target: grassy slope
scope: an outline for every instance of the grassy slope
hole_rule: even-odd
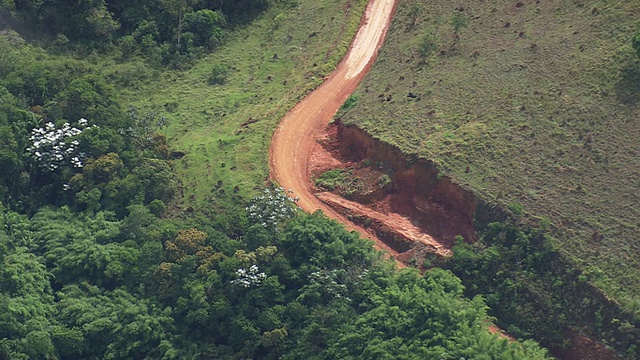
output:
[[[234,33],[221,48],[202,60],[189,71],[157,74],[150,77],[144,87],[123,94],[124,103],[132,104],[146,111],[154,111],[168,119],[171,125],[165,130],[173,150],[187,153],[183,158],[175,162],[175,167],[182,182],[182,197],[179,204],[182,209],[191,206],[203,210],[238,205],[238,196],[246,199],[256,193],[256,188],[263,186],[268,174],[268,148],[271,136],[279,120],[306,93],[320,84],[322,80],[335,66],[345,53],[358,25],[366,4],[365,0],[299,0],[297,6],[274,5],[249,26]],[[215,64],[225,64],[231,68],[224,85],[211,85],[207,82]],[[177,111],[167,112],[165,104],[178,103]]]
[[[640,15],[640,1],[520,1],[493,0],[489,2],[400,0],[398,11],[383,49],[373,69],[357,91],[361,96],[357,106],[342,119],[357,124],[375,136],[404,150],[435,161],[447,175],[485,199],[505,204],[520,203],[530,216],[548,218],[562,232],[560,248],[571,254],[590,273],[597,284],[628,307],[640,312],[640,160],[639,99],[640,77],[633,83],[628,71],[639,65],[630,50],[630,39]],[[418,49],[427,36],[438,46],[423,64]],[[451,21],[457,12],[463,14],[468,26],[460,28],[458,44],[452,46],[455,31]],[[420,97],[415,99],[407,96],[410,92]]]

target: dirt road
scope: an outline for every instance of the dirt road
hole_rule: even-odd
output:
[[[385,37],[395,6],[395,0],[371,0],[367,7],[358,32],[347,55],[324,83],[305,98],[282,119],[273,136],[270,148],[270,177],[287,190],[292,188],[294,195],[300,198],[298,204],[304,211],[313,212],[319,209],[329,216],[343,222],[349,230],[356,230],[363,235],[376,241],[377,246],[388,251],[393,255],[397,253],[380,241],[370,232],[351,223],[338,213],[324,204],[312,193],[308,168],[308,162],[319,134],[362,79],[372,64]]]

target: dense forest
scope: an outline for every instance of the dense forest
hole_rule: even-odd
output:
[[[236,0],[232,1],[216,0],[210,1],[188,0],[140,1],[135,2],[100,0],[57,1],[32,1],[11,0],[0,3],[0,14],[2,19],[27,37],[67,51],[71,50],[85,54],[95,50],[121,53],[121,58],[126,59],[142,54],[152,63],[182,68],[200,55],[219,46],[224,39],[226,33],[238,25],[248,22],[268,6],[267,0]]]
[[[546,359],[548,354],[533,341],[511,342],[487,331],[492,320],[487,304],[499,301],[482,297],[477,287],[466,289],[461,281],[489,268],[494,274],[499,267],[498,250],[520,260],[527,258],[508,241],[524,247],[538,238],[493,225],[487,236],[511,231],[504,244],[485,252],[461,245],[448,269],[433,268],[421,274],[415,269],[398,270],[366,241],[320,213],[305,214],[297,210],[294,200],[279,188],[269,188],[252,198],[204,217],[200,212],[172,212],[170,207],[180,181],[172,168],[171,145],[160,131],[168,124],[164,117],[122,103],[115,94],[127,83],[104,74],[82,56],[96,52],[123,62],[140,58],[160,70],[186,68],[206,52],[214,51],[236,27],[248,23],[271,3],[262,0],[126,2],[118,1],[16,1],[1,2],[0,65],[0,205],[0,359],[130,358],[135,359],[246,359]],[[505,285],[480,282],[485,290]]]

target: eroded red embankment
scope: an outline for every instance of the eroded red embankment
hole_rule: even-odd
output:
[[[353,221],[361,223],[365,222],[375,231],[379,238],[400,253],[405,253],[404,260],[412,256],[416,249],[447,256],[458,234],[468,242],[476,242],[473,220],[476,204],[473,194],[452,183],[448,177],[439,177],[435,166],[428,161],[409,158],[396,148],[380,141],[355,126],[342,124],[338,121],[329,125],[319,139],[310,160],[309,170],[311,179],[330,169],[340,168],[349,169],[355,176],[366,178],[368,173],[385,174],[392,180],[389,185],[371,191],[349,194],[347,199],[334,193],[320,192],[316,195],[328,205],[345,215]]]
[[[374,186],[375,190],[347,195],[348,199],[336,193],[322,192],[317,193],[318,198],[349,219],[361,225],[366,223],[369,229],[374,231],[378,238],[397,252],[396,259],[408,263],[415,258],[418,265],[425,252],[448,255],[456,235],[461,235],[469,243],[477,240],[473,225],[473,220],[476,207],[476,200],[472,193],[451,182],[448,177],[439,177],[434,165],[427,161],[410,158],[393,146],[379,141],[355,126],[345,125],[338,121],[328,125],[319,138],[309,162],[310,178],[315,178],[329,169],[349,169],[354,176],[375,178],[383,174],[389,174],[393,183],[382,188]],[[565,336],[570,345],[565,349],[554,349],[553,354],[563,360],[585,359],[594,360],[613,360],[618,359],[615,353],[598,342],[576,331],[566,330]],[[492,327],[491,332],[501,331],[496,327]],[[506,338],[514,339],[504,334]]]

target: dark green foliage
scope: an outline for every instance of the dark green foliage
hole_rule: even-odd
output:
[[[589,276],[567,265],[567,261],[552,245],[552,239],[542,231],[498,223],[490,223],[483,233],[482,244],[471,245],[460,242],[454,248],[454,255],[450,263],[451,270],[467,285],[466,295],[471,296],[484,295],[491,309],[490,314],[499,319],[500,325],[515,336],[536,338],[548,347],[562,347],[566,330],[571,328],[578,329],[598,339],[604,339],[612,346],[631,359],[636,357],[640,332],[640,322],[635,314],[618,312],[617,305],[597,292],[588,282]],[[601,319],[594,322],[594,314]],[[574,299],[584,299],[578,303]]]
[[[339,110],[340,111],[345,112],[355,107],[357,104],[359,97],[360,96],[356,94],[354,95],[350,95],[341,106]]]
[[[0,336],[0,356],[12,358],[163,358],[180,358],[195,354],[204,358],[309,359],[351,358],[426,358],[447,354],[450,358],[543,359],[545,353],[533,344],[510,343],[486,332],[487,309],[482,298],[464,299],[460,280],[447,271],[435,269],[422,277],[414,270],[396,271],[391,263],[382,261],[370,244],[320,213],[298,216],[276,237],[258,225],[245,229],[252,245],[234,241],[211,228],[211,234],[192,228],[177,230],[173,225],[154,216],[143,206],[133,206],[125,220],[115,220],[106,213],[77,215],[66,209],[43,209],[30,220],[9,212],[3,221],[5,232],[0,233],[0,273]],[[254,267],[261,280],[242,285],[239,270]]]
[[[0,36],[0,47],[11,48],[23,61],[11,64],[11,55],[0,66],[8,75],[0,81],[0,165],[4,171],[0,175],[0,199],[13,209],[34,213],[42,205],[76,205],[80,209],[113,211],[120,217],[124,216],[126,207],[132,203],[147,204],[156,199],[166,201],[172,196],[175,186],[172,171],[164,159],[168,158],[168,148],[164,137],[155,133],[166,124],[166,120],[153,114],[139,115],[135,110],[125,113],[117,102],[114,88],[97,69],[85,62],[70,60],[58,60],[37,54],[34,49],[27,47],[11,47],[8,39]],[[82,128],[79,124],[81,118],[88,119],[88,128],[72,139],[78,141],[77,150],[83,154],[84,169],[66,164],[52,171],[41,168],[27,152],[27,148],[33,145],[29,137],[34,128],[43,128],[45,123],[55,123],[58,129],[65,123]]]
[[[269,2],[265,0],[219,1],[197,1],[177,0],[156,2],[142,1],[109,1],[101,0],[57,1],[12,1],[0,3],[0,11],[17,23],[29,23],[29,28],[23,32],[33,37],[33,31],[56,39],[49,44],[60,49],[74,49],[80,53],[86,53],[88,48],[111,53],[116,45],[123,60],[138,54],[144,55],[152,64],[183,68],[206,50],[210,50],[219,46],[230,28],[251,19],[267,8]]]
[[[149,203],[149,211],[153,214],[159,217],[166,211],[166,206],[163,201],[159,199],[155,199]]]
[[[422,41],[419,43],[418,52],[421,57],[423,62],[426,62],[426,59],[437,50],[437,44],[434,36],[428,34],[423,36]]]
[[[220,43],[223,36],[223,27],[225,24],[225,16],[219,11],[214,11],[207,9],[202,9],[185,15],[184,18],[183,28],[185,32],[189,32],[193,34],[195,38],[193,43],[197,46],[205,46],[209,48],[216,48]]]

